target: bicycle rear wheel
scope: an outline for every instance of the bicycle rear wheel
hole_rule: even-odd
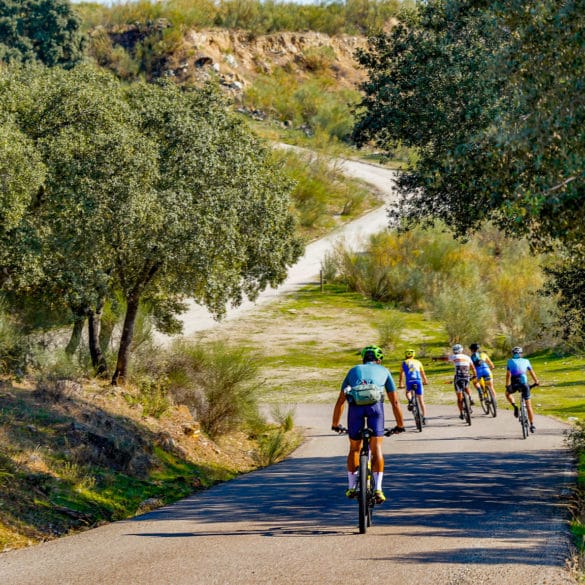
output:
[[[412,401],[413,407],[413,415],[416,427],[419,432],[422,432],[423,425],[422,422],[422,411],[419,399],[419,397],[415,395]]]
[[[373,473],[369,472],[368,479],[368,486],[367,499],[368,503],[367,510],[367,525],[369,528],[372,524],[373,509],[375,504],[374,489],[374,482]]]
[[[489,398],[489,403],[488,405],[492,415],[495,418],[497,415],[497,401],[495,393],[491,388],[488,388]]]
[[[462,392],[463,402],[463,413],[465,422],[469,425],[471,425],[471,409],[470,398],[466,391]]]
[[[529,424],[526,405],[523,399],[521,402],[519,417],[522,429],[523,440],[527,438],[529,433]]]
[[[358,479],[358,508],[359,518],[358,522],[359,528],[359,534],[365,534],[368,524],[369,511],[368,510],[369,506],[368,497],[368,456],[364,454],[360,456]]]

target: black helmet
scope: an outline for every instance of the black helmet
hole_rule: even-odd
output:
[[[470,350],[476,352],[474,351],[479,351],[480,347],[481,346],[477,343],[472,343],[470,346]]]

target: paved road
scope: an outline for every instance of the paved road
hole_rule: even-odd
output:
[[[522,441],[518,424],[509,411],[502,411],[495,420],[476,413],[470,428],[456,418],[454,406],[431,407],[428,428],[418,434],[407,416],[407,433],[385,440],[386,465],[385,488],[388,502],[375,510],[374,525],[365,536],[356,532],[356,504],[344,499],[346,438],[328,433],[332,405],[299,405],[295,420],[308,428],[308,441],[288,460],[267,469],[252,473],[143,516],[31,548],[0,555],[0,582],[7,585],[164,585],[296,585],[345,583],[349,584],[452,585],[567,585],[574,582],[563,568],[569,549],[564,497],[572,478],[570,460],[563,447],[563,424],[537,415],[537,434]]]
[[[225,320],[241,317],[245,313],[254,309],[259,305],[270,301],[281,295],[294,291],[307,284],[317,282],[322,261],[328,252],[332,250],[336,242],[341,240],[350,247],[357,247],[371,234],[383,230],[388,224],[386,204],[396,198],[393,182],[396,172],[369,164],[355,161],[338,161],[340,169],[349,175],[367,182],[377,188],[385,197],[385,205],[336,230],[326,237],[308,245],[303,256],[289,271],[286,281],[276,289],[270,288],[262,292],[255,302],[245,301],[237,308],[228,308]],[[190,301],[188,311],[179,317],[183,323],[183,332],[185,336],[214,327],[217,323],[206,309],[200,305]],[[163,342],[168,341],[168,337],[160,336],[159,340]]]

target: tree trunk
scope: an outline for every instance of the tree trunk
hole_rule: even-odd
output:
[[[140,297],[137,295],[132,295],[127,300],[127,306],[118,354],[116,368],[112,378],[111,385],[117,385],[124,382],[127,375],[128,360],[130,347],[132,340],[136,318],[139,306]]]
[[[88,326],[89,348],[93,367],[98,377],[103,378],[107,377],[107,363],[100,345],[100,334],[101,320],[104,303],[104,299],[100,299],[97,304],[96,309],[88,312]]]
[[[110,346],[115,325],[115,322],[113,318],[108,318],[104,320],[103,315],[100,322],[99,341],[99,345],[102,351],[106,353]]]
[[[85,313],[81,312],[74,312],[74,320],[72,332],[68,343],[65,349],[66,355],[72,356],[77,350],[79,346],[81,339],[84,325],[85,317]]]

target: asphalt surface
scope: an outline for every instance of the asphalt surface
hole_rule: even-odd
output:
[[[329,430],[332,405],[297,405],[296,422],[307,429],[307,441],[290,459],[261,471],[254,472],[151,513],[41,545],[0,555],[0,582],[7,585],[91,585],[120,583],[142,585],[295,585],[345,583],[473,585],[562,585],[574,583],[564,565],[570,553],[566,498],[573,482],[572,461],[563,444],[564,424],[537,415],[537,432],[523,441],[518,423],[509,410],[501,410],[496,420],[475,411],[470,428],[456,416],[455,406],[429,406],[428,426],[420,433],[416,432],[411,418],[406,414],[407,432],[384,440],[386,471],[383,484],[388,501],[374,510],[374,524],[364,536],[357,532],[357,504],[344,498],[347,438],[332,434]]]

